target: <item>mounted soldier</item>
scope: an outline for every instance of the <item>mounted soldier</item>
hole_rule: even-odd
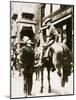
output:
[[[59,35],[55,27],[52,25],[51,20],[50,18],[49,22],[48,20],[46,24],[45,22],[45,26],[41,28],[41,32],[44,30],[42,29],[47,29],[47,32],[45,38],[46,38],[46,42],[42,44],[42,52],[41,52],[39,65],[42,65],[42,58],[46,58],[47,60],[48,56],[48,53],[50,49],[50,47],[53,43],[58,41],[59,37]],[[54,71],[55,70],[54,66],[52,70]],[[41,33],[39,34],[43,35],[43,33]],[[44,36],[42,36],[42,37],[43,37]]]

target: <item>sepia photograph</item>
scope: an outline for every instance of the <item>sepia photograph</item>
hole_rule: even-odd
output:
[[[14,1],[10,1],[10,98],[20,98],[39,97],[46,97],[59,96],[63,96],[74,95],[74,5],[66,4],[47,3],[27,2]]]

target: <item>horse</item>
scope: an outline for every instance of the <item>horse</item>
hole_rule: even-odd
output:
[[[40,48],[41,47],[36,47],[34,51],[35,52],[35,56],[34,67],[34,71],[36,74],[36,80],[39,80],[40,69],[39,62],[40,58],[39,60],[40,52],[39,54]]]
[[[31,94],[32,86],[32,80],[33,82],[32,78],[33,74],[34,60],[34,52],[33,48],[26,45],[23,47],[22,47],[21,51],[20,60],[21,64],[20,62],[21,68],[25,69],[24,70],[23,72],[24,82],[24,92],[26,95],[26,96]]]
[[[64,87],[65,86],[65,82],[68,82],[68,76],[72,75],[71,74],[71,70],[73,66],[71,64],[73,59],[72,58],[72,54],[70,50],[69,49],[66,44],[58,42],[54,42],[56,43],[53,43],[50,47],[48,54],[48,59],[44,58],[42,59],[42,63],[43,63],[41,67],[41,87],[40,92],[43,93],[43,71],[45,67],[47,68],[48,76],[48,92],[51,92],[50,77],[50,70],[54,72],[56,69],[57,71],[57,73],[61,80],[61,87]],[[54,68],[54,70],[51,69]]]
[[[14,52],[12,56],[11,57],[11,68],[14,76],[15,73],[15,70],[18,70],[18,62],[17,55],[18,55],[16,50],[12,51]]]

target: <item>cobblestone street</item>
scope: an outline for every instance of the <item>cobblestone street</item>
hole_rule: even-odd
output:
[[[62,90],[60,82],[60,79],[56,73],[55,71],[54,73],[52,72],[50,73],[51,81],[50,79],[51,83],[51,87],[52,91],[51,93],[48,93],[48,87],[47,72],[45,68],[44,73],[44,86],[43,93],[40,93],[40,86],[41,84],[40,79],[41,75],[38,80],[36,80],[36,76],[34,72],[33,76],[33,80],[32,95],[29,97],[42,96],[48,96],[59,95],[63,95],[61,94]],[[16,70],[14,76],[12,73],[11,84],[11,97],[13,98],[16,97],[14,98],[19,97],[25,97],[24,93],[23,92],[23,76],[19,76],[19,72],[17,71]],[[73,94],[73,74],[72,73],[70,77],[69,78],[68,84],[67,82],[64,89],[64,95],[67,94]]]

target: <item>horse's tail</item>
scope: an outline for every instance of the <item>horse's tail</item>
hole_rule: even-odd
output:
[[[69,60],[69,62],[72,62],[73,61],[72,57],[72,53],[66,44],[64,44],[62,45],[63,51],[64,60]]]
[[[54,50],[50,45],[50,48],[48,52],[48,57],[51,58],[53,57]],[[50,51],[51,51],[51,52],[50,53]]]
[[[70,75],[71,75],[72,69],[73,66],[71,65],[72,61],[72,54],[70,50],[67,45],[63,44],[62,46],[63,50],[63,55],[64,59],[63,57],[64,61],[64,67],[63,65],[64,69],[63,67],[64,73],[64,74],[66,77]]]

